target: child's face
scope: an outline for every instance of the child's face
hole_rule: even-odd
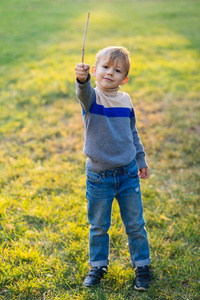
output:
[[[125,84],[128,80],[129,78],[124,75],[126,75],[126,71],[124,65],[122,61],[118,61],[114,62],[107,59],[102,58],[98,64],[97,67],[93,66],[91,72],[92,70],[92,75],[95,76],[98,83],[102,88],[107,89],[113,89],[118,87],[121,85]]]

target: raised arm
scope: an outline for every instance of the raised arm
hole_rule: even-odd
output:
[[[78,64],[77,64],[75,68],[76,78],[76,90],[77,96],[80,101],[82,107],[84,111],[84,112],[88,112],[90,109],[94,101],[95,97],[95,93],[94,89],[91,85],[90,80],[90,76],[89,72],[90,66],[86,64],[80,63]]]

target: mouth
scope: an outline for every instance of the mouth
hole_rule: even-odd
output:
[[[108,81],[113,82],[113,80],[109,78],[104,78],[104,80]]]

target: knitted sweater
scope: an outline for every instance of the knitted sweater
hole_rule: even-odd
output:
[[[83,117],[85,128],[85,139],[84,152],[87,157],[86,166],[90,169],[97,172],[122,167],[132,162],[135,157],[139,168],[147,167],[145,160],[145,153],[135,126],[136,123],[134,110],[131,101],[130,96],[124,92],[118,92],[119,88],[107,91],[102,89],[96,82],[96,88],[92,88],[89,78],[83,85],[77,79],[76,82],[77,96],[82,107]]]

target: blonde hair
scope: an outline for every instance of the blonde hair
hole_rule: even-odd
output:
[[[128,74],[130,69],[130,56],[129,52],[126,48],[122,47],[114,46],[109,46],[99,51],[96,56],[95,66],[96,68],[100,61],[100,60],[104,57],[113,62],[114,63],[116,63],[117,60],[121,60],[124,65],[126,74],[125,73],[125,78]]]

